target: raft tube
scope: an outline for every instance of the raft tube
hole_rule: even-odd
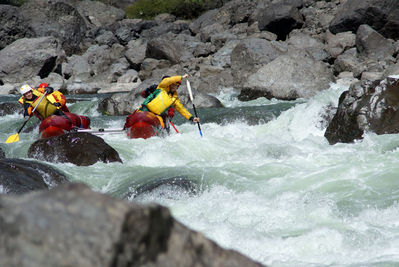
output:
[[[128,137],[132,139],[135,138],[141,138],[145,139],[149,138],[153,136],[160,136],[163,132],[163,128],[159,119],[156,115],[150,112],[144,111],[136,111],[130,115],[126,118],[126,122],[124,128],[126,132]]]
[[[90,120],[88,117],[74,114],[75,113],[64,112],[65,115],[59,116],[53,115],[48,117],[41,122],[39,129],[40,138],[47,138],[64,134],[69,132],[77,128],[86,129],[90,129]]]

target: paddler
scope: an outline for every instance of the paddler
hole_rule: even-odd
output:
[[[137,111],[148,111],[153,113],[157,115],[161,122],[161,125],[165,125],[162,118],[168,118],[167,113],[170,107],[174,107],[182,116],[188,120],[195,122],[199,122],[201,120],[197,117],[194,117],[181,103],[178,97],[177,90],[181,84],[182,79],[189,77],[188,73],[181,76],[165,76],[154,91],[147,97],[141,106]]]
[[[44,93],[42,93],[37,90],[35,90],[30,86],[26,84],[21,87],[20,90],[22,97],[17,101],[24,106],[24,116],[32,116],[32,111],[37,105],[37,107],[34,113],[41,121],[48,117],[52,115],[63,115],[64,113],[59,110],[59,105],[54,103],[58,103],[51,97],[51,93],[52,93],[51,89],[47,87],[44,91],[46,95],[39,104],[39,100]]]

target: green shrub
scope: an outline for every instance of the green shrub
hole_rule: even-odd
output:
[[[128,18],[132,18],[153,19],[157,15],[163,13],[167,13],[175,15],[178,18],[189,19],[194,18],[198,16],[205,11],[213,8],[220,7],[227,0],[140,0],[126,8],[126,14]]]
[[[3,4],[15,6],[20,6],[24,4],[24,3],[28,1],[29,0],[5,0],[1,1],[2,3]]]

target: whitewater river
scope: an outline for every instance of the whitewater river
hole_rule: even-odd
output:
[[[339,96],[348,86],[333,84],[330,89],[310,99],[291,102],[262,99],[248,102],[240,102],[233,93],[226,92],[217,96],[225,105],[226,109],[199,109],[203,135],[201,139],[197,126],[186,122],[177,114],[174,122],[181,134],[173,133],[165,138],[130,140],[123,134],[106,135],[102,136],[107,143],[117,150],[124,163],[98,164],[86,167],[78,167],[71,164],[51,164],[74,181],[84,182],[97,191],[123,198],[132,194],[139,184],[160,179],[175,177],[186,177],[197,185],[195,194],[171,187],[165,187],[129,200],[145,203],[156,202],[170,208],[174,217],[192,229],[200,231],[223,247],[234,249],[261,263],[274,266],[399,266],[399,135],[384,135],[366,134],[364,140],[351,144],[338,144],[331,147],[323,136],[326,126],[322,116],[327,105],[337,106]],[[17,131],[23,122],[22,115],[15,114],[0,117],[0,145],[8,157],[27,158],[27,149],[38,137],[38,127],[31,133],[22,133],[18,143],[4,144],[6,138]],[[89,115],[92,120],[92,128],[121,128],[126,118],[101,116],[96,110],[97,104],[101,97],[79,96],[76,103],[70,105],[72,112]],[[0,101],[15,101],[15,97],[1,96]]]

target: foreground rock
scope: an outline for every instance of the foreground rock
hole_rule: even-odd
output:
[[[365,131],[373,132],[377,134],[388,134],[399,133],[399,75],[394,76],[390,76],[380,81],[369,82],[361,84],[357,83],[350,87],[349,91],[345,91],[340,97],[339,102],[338,109],[336,114],[326,129],[325,136],[331,145],[340,142],[347,143],[352,142],[356,139],[361,139]]]
[[[36,190],[49,189],[63,183],[67,183],[68,179],[65,175],[49,166],[38,162],[19,159],[8,159],[4,158],[0,160],[0,193],[15,194],[21,194]],[[1,157],[1,150],[0,152],[0,159]]]
[[[100,137],[87,133],[69,133],[64,135],[54,137],[46,139],[41,139],[33,143],[28,150],[28,157],[43,160],[50,162],[69,162],[79,166],[86,166],[91,165],[99,161],[106,163],[115,162],[122,162],[117,151],[110,146]]]
[[[127,202],[115,200],[108,196],[94,192],[84,185],[80,184],[69,184],[50,191],[42,191],[38,193],[25,195],[21,197],[0,196],[0,224],[1,228],[0,237],[0,266],[57,266],[61,264],[65,266],[203,266],[211,267],[216,266],[263,266],[234,251],[223,249],[199,233],[190,230],[174,219],[167,208],[156,205],[134,205]]]

